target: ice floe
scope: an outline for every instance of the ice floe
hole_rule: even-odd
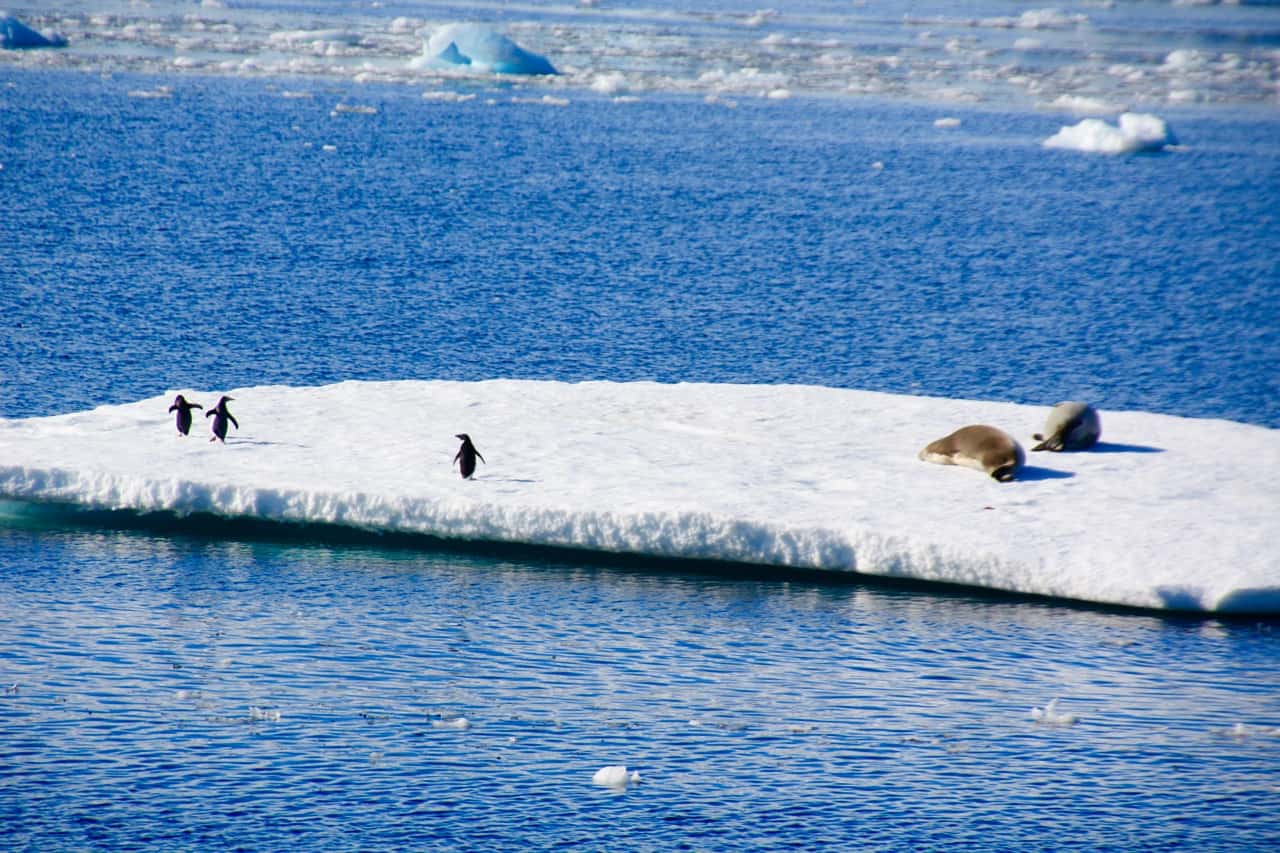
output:
[[[1065,726],[1075,725],[1079,718],[1073,713],[1059,711],[1057,707],[1059,699],[1055,698],[1048,702],[1044,708],[1032,707],[1030,714],[1033,720],[1046,725]]]
[[[224,444],[208,442],[206,422],[186,438],[176,435],[169,409],[175,389],[142,401],[50,417],[0,420],[0,497],[138,512],[198,513],[643,555],[728,561],[929,581],[1145,608],[1232,612],[1280,612],[1280,553],[1273,536],[1280,481],[1263,473],[1280,467],[1280,431],[1224,421],[1107,410],[1100,399],[1106,438],[1090,451],[1032,455],[1014,482],[1000,483],[969,469],[922,464],[915,456],[928,441],[966,424],[989,422],[1025,442],[1042,424],[1055,398],[1038,405],[909,396],[819,387],[493,380],[484,382],[349,382],[314,388],[271,386],[230,389],[240,427]],[[451,464],[460,432],[471,434],[487,463],[467,482]],[[179,389],[190,400],[209,406],[225,391]]]
[[[553,75],[557,73],[551,62],[542,56],[527,50],[485,24],[446,24],[436,29],[425,43],[422,56],[414,62],[418,65],[461,67],[480,72],[523,75]]]
[[[629,771],[625,765],[610,765],[601,768],[594,773],[592,779],[593,784],[604,787],[621,790],[640,782],[640,775],[638,771]]]
[[[1166,123],[1158,117],[1150,114],[1124,113],[1119,116],[1118,125],[1112,125],[1101,119],[1091,118],[1083,120],[1075,125],[1062,127],[1057,133],[1042,142],[1045,147],[1098,153],[1119,154],[1162,150],[1177,143]]]
[[[16,17],[0,12],[0,49],[29,49],[67,47],[67,38],[57,34],[46,36],[25,24]]]
[[[1051,102],[1060,97],[1080,97],[1150,109],[1150,104],[1247,102],[1274,104],[1280,55],[1265,38],[1231,40],[1231,52],[1222,52],[1224,33],[1243,32],[1264,13],[1246,8],[1209,9],[1193,26],[1168,28],[1159,4],[1136,4],[1118,19],[1107,12],[1035,7],[1007,15],[905,15],[876,3],[824,4],[821,14],[796,8],[709,12],[664,4],[656,19],[625,4],[589,4],[590,15],[574,4],[524,4],[501,11],[501,25],[358,13],[337,4],[275,4],[267,15],[253,4],[219,3],[196,6],[188,0],[111,3],[111,11],[34,11],[22,25],[24,43],[43,30],[65,32],[71,45],[66,51],[4,51],[3,60],[13,66],[74,68],[82,71],[310,77],[426,86],[495,74],[524,76],[521,85],[593,90],[610,97],[644,97],[654,93],[742,95],[765,100],[813,95],[904,97],[971,102]]]

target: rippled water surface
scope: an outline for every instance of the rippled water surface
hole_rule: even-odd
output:
[[[478,555],[228,534],[163,534],[11,519],[0,531],[0,644],[5,692],[0,698],[0,810],[8,849],[460,849],[583,847],[590,849],[1061,849],[1180,849],[1261,850],[1280,838],[1280,641],[1271,625],[1105,613],[1032,602],[725,572],[699,574],[672,564],[596,565],[552,556]],[[592,785],[593,773],[615,763],[641,774],[626,791]],[[1030,712],[1058,696],[1055,712],[1075,723],[1037,721]]]
[[[558,79],[488,82],[406,70],[427,24],[477,10],[475,4],[267,2],[195,6],[67,3],[19,9],[72,36],[66,52],[0,54],[0,416],[49,415],[149,397],[170,389],[410,378],[786,382],[1034,403],[1081,397],[1105,410],[1141,409],[1280,427],[1280,146],[1275,105],[1276,8],[1121,3],[1065,9],[1035,27],[990,20],[1027,11],[1022,4],[925,3],[908,20],[898,6],[798,4],[778,15],[711,2],[704,9],[502,3],[500,21],[565,68]],[[62,515],[7,505],[0,514],[0,845],[15,850],[837,849],[842,850],[1267,850],[1280,846],[1280,625],[1077,608],[1036,600],[547,552],[441,550],[439,543],[219,524]],[[1159,113],[1177,135],[1177,150],[1126,158],[1047,150],[1040,142],[1079,117],[1040,108],[1065,96],[1121,102]],[[623,763],[640,777],[628,790],[593,785],[596,770]]]

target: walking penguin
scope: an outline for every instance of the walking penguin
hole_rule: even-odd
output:
[[[238,430],[239,424],[227,408],[226,403],[235,399],[224,395],[219,400],[216,405],[205,412],[205,417],[214,416],[212,427],[213,436],[209,438],[211,442],[216,440],[225,443],[225,438],[227,431],[227,425],[228,419]]]
[[[485,461],[483,457],[475,447],[468,434],[457,434],[456,438],[460,439],[462,443],[453,461],[460,464],[461,475],[463,479],[471,479],[476,467],[476,459],[479,458],[481,462]]]
[[[192,422],[191,410],[204,408],[199,404],[188,402],[182,394],[178,394],[174,402],[169,408],[169,412],[176,412],[176,426],[180,435],[184,436],[188,435]]]

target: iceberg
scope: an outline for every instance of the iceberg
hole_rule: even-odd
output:
[[[21,49],[63,47],[67,46],[67,40],[59,35],[47,37],[27,26],[15,17],[0,12],[0,49]]]
[[[1046,147],[1081,151],[1118,154],[1161,150],[1170,145],[1175,145],[1176,141],[1163,120],[1153,115],[1127,112],[1119,115],[1118,126],[1113,126],[1100,119],[1085,119],[1073,126],[1065,126],[1042,143]]]
[[[351,382],[315,387],[265,386],[217,390],[180,389],[187,399],[209,405],[226,392],[240,426],[224,444],[206,441],[207,424],[179,437],[167,409],[176,391],[135,402],[46,417],[0,420],[0,498],[130,513],[203,514],[287,523],[321,524],[478,542],[506,542],[673,559],[690,558],[943,583],[1138,608],[1228,613],[1280,613],[1280,553],[1273,533],[1280,500],[1280,431],[1241,423],[1104,409],[1104,440],[1088,452],[1031,454],[1017,481],[1002,484],[971,470],[918,462],[918,449],[964,423],[991,423],[1027,442],[1050,406],[910,396],[824,387],[494,380]],[[452,465],[460,433],[468,433],[487,462],[467,481]]]
[[[542,56],[526,50],[489,27],[477,24],[448,24],[434,31],[425,44],[423,54],[414,61],[415,66],[464,67],[483,72],[524,75],[550,75],[558,73],[550,62]]]

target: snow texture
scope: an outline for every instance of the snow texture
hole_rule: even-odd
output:
[[[1103,441],[1088,452],[1031,454],[1017,481],[1002,484],[969,469],[926,464],[915,458],[924,445],[967,423],[993,423],[1023,441],[1041,427],[1049,406],[905,396],[819,387],[493,380],[485,382],[349,382],[316,388],[258,387],[229,391],[240,430],[232,429],[225,445],[207,440],[210,421],[199,417],[190,437],[180,437],[167,410],[177,392],[209,407],[222,392],[179,389],[139,402],[44,418],[0,420],[0,497],[89,507],[331,524],[469,540],[512,542],[671,558],[696,558],[906,578],[1145,608],[1230,612],[1280,612],[1280,558],[1273,533],[1280,501],[1280,431],[1232,422],[1102,410]],[[465,431],[486,460],[465,482],[451,463]]]
[[[426,42],[422,56],[415,63],[438,66],[463,66],[473,70],[503,74],[536,75],[548,75],[557,73],[551,63],[544,57],[526,50],[489,27],[476,24],[448,24],[437,29]]]

